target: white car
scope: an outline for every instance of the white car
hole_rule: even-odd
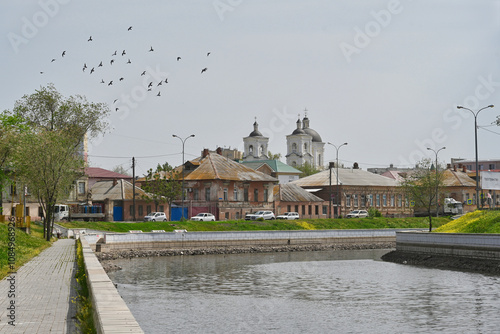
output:
[[[353,210],[355,211],[351,211],[348,215],[347,213],[346,218],[363,218],[368,217],[369,214],[368,213],[366,210]]]
[[[275,218],[275,216],[273,212],[271,211],[256,211],[258,212],[248,214],[245,216],[245,220],[256,220],[260,218],[262,218],[265,220],[274,220]]]
[[[144,221],[149,221],[153,222],[160,221],[167,221],[167,218],[165,213],[163,212],[152,212],[150,213],[144,217]]]
[[[215,217],[213,214],[209,213],[200,213],[195,216],[191,217],[191,220],[196,221],[215,221]]]
[[[276,219],[285,219],[290,220],[299,219],[299,214],[296,212],[285,212],[284,214],[280,215],[277,216]]]

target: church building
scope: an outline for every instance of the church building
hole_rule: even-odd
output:
[[[296,123],[297,127],[291,134],[286,136],[287,146],[286,163],[292,167],[301,166],[307,162],[313,167],[320,170],[323,169],[324,159],[324,146],[325,144],[322,140],[320,135],[316,131],[309,127],[309,120],[306,114],[301,122],[300,115]]]
[[[258,160],[267,160],[269,138],[263,136],[261,132],[258,129],[258,124],[256,120],[253,125],[255,129],[250,133],[248,137],[243,138],[244,144],[244,151],[243,160],[247,161]]]

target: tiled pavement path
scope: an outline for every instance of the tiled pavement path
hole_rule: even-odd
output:
[[[20,268],[15,276],[15,298],[9,298],[10,282],[6,279],[0,280],[0,333],[76,333],[75,324],[75,305],[70,299],[76,296],[74,274],[76,269],[75,256],[75,239],[60,239],[47,249]],[[9,306],[11,301],[15,301],[15,327],[8,324]]]

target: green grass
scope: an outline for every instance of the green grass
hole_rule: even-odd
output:
[[[473,212],[469,213],[438,228],[433,232],[454,233],[500,233],[500,211],[482,211],[478,210]]]
[[[29,235],[22,231],[23,230],[16,229],[15,259],[15,270],[16,270],[37,255],[43,250],[51,245],[51,243],[43,239],[43,230],[42,226],[31,223],[31,234]],[[8,272],[11,272],[8,263],[8,228],[7,223],[0,223],[0,278],[7,276]]]
[[[78,327],[81,333],[96,333],[93,317],[93,307],[91,301],[86,274],[86,270],[82,247],[81,240],[77,240],[76,245],[76,252],[77,270],[75,274],[75,278],[77,282],[78,297],[76,301],[77,309],[76,317],[78,321]]]
[[[245,231],[268,230],[305,230],[342,229],[372,229],[395,228],[428,228],[429,224],[427,218],[416,217],[404,218],[390,218],[381,217],[377,218],[343,219],[302,219],[295,221],[278,220],[258,221],[246,221],[242,220],[232,221],[200,222],[195,221],[175,222],[142,222],[132,223],[110,222],[73,222],[61,223],[61,225],[67,228],[82,228],[113,232],[127,232],[130,230],[141,230],[144,232],[149,232],[153,230],[164,230],[168,232],[177,229],[185,229],[189,231]],[[445,217],[433,218],[432,222],[434,227],[440,226],[449,222],[451,218]]]

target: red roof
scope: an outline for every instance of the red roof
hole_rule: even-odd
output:
[[[127,175],[122,174],[111,171],[97,167],[86,167],[85,170],[85,174],[90,178],[96,178],[117,179],[132,179],[132,177]]]

